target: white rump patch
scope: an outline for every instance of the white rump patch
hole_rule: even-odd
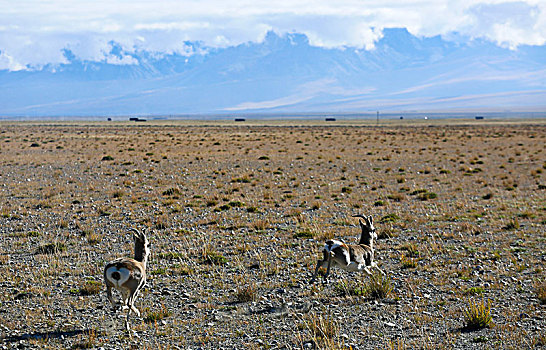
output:
[[[343,246],[344,244],[344,243],[338,240],[330,240],[333,244],[330,245],[326,244],[324,248],[324,249],[326,252],[330,252],[338,247]]]
[[[106,275],[108,280],[112,283],[118,288],[122,285],[128,280],[130,276],[130,272],[127,268],[123,268],[123,267],[119,269],[114,266],[110,266],[106,271]],[[119,280],[114,279],[111,275],[115,272],[117,272],[121,275]]]

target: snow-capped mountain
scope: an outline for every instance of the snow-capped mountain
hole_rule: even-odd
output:
[[[127,52],[112,42],[110,56],[118,58],[117,62],[100,62],[82,61],[69,50],[63,51],[67,63],[12,72],[0,70],[0,116],[67,116],[169,115],[203,113],[265,113],[346,112],[440,110],[544,110],[546,106],[546,47],[520,47],[516,50],[505,49],[487,41],[453,37],[449,41],[441,37],[421,38],[413,36],[404,29],[385,29],[383,37],[372,50],[350,48],[334,49],[312,47],[303,34],[277,35],[271,31],[262,43],[251,43],[220,49],[201,47],[199,43],[184,43],[194,54],[187,56],[176,54],[163,55],[147,52]]]

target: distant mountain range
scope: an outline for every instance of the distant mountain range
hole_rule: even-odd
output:
[[[214,114],[281,113],[365,113],[378,110],[404,113],[415,111],[546,111],[546,46],[523,46],[513,51],[482,40],[446,40],[441,37],[421,38],[413,36],[405,29],[385,29],[383,37],[372,51],[352,48],[332,49],[312,47],[303,34],[288,34],[281,37],[271,31],[262,43],[251,43],[220,49],[202,47],[197,43],[182,43],[197,52],[189,57],[177,54],[163,55],[147,52],[126,52],[113,42],[111,56],[133,63],[125,65],[81,60],[67,49],[64,53],[68,63],[24,71],[0,71],[0,116],[98,116]]]

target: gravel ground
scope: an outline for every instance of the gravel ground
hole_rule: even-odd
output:
[[[503,125],[412,127],[326,126],[207,126],[4,125],[1,132],[0,203],[0,348],[195,349],[317,349],[492,349],[544,348],[546,344],[545,267],[545,124]],[[377,263],[388,276],[381,286],[391,292],[379,298],[369,294],[369,289],[376,277],[334,269],[329,284],[308,283],[325,239],[335,237],[356,243],[360,234],[354,214],[373,215],[380,238],[375,246]],[[108,260],[133,254],[129,226],[148,231],[152,253],[148,266],[148,283],[136,303],[143,316],[131,316],[132,333],[124,332],[123,315],[110,309],[102,282],[102,269]],[[491,325],[481,328],[468,328],[465,313],[471,302],[490,307]]]

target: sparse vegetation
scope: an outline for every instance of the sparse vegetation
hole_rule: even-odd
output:
[[[490,302],[469,300],[464,311],[465,328],[469,330],[476,330],[492,326],[491,307]]]
[[[442,349],[539,347],[546,343],[540,323],[546,296],[544,277],[544,206],[546,125],[542,119],[527,121],[492,120],[470,125],[473,121],[405,121],[381,120],[379,128],[365,120],[343,120],[335,127],[316,121],[257,121],[235,125],[227,121],[190,122],[170,120],[135,124],[91,122],[62,124],[0,121],[0,172],[1,178],[0,239],[0,348],[113,348],[313,348],[330,349],[369,348]],[[128,227],[149,227],[152,253],[148,262],[148,282],[136,304],[142,315],[133,324],[137,337],[125,335],[121,311],[113,312],[105,297],[102,275],[105,262],[119,256],[131,256],[132,240]],[[325,240],[333,238],[356,244],[360,231],[355,214],[372,215],[379,238],[375,243],[375,259],[388,278],[332,269],[329,284],[308,284]]]

